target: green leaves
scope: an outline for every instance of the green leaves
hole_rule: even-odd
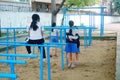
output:
[[[113,8],[114,12],[118,12],[120,15],[120,0],[113,0],[114,6],[114,10]]]
[[[66,6],[68,6],[72,4],[72,7],[79,7],[90,6],[95,4],[99,2],[99,0],[66,0]]]

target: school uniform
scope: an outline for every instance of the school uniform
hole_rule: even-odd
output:
[[[43,36],[42,37],[42,32],[44,29],[39,23],[38,21],[37,26],[38,24],[38,28],[35,32],[32,28],[29,28],[29,40],[26,42],[29,44],[43,44],[45,42]],[[31,54],[31,47],[30,46],[26,46],[26,48],[28,52],[28,54]],[[43,58],[46,58],[45,52],[45,48],[43,46]],[[38,48],[40,48],[39,46]]]
[[[59,42],[58,35],[59,30],[57,29],[53,29],[52,33],[51,31],[50,42],[54,43],[58,43]]]
[[[72,29],[74,30],[70,29],[66,31],[66,48],[65,49],[66,53],[76,53],[78,50],[77,46],[76,41],[78,37],[79,36],[74,35],[78,32],[77,29]],[[70,40],[71,39],[73,40]]]

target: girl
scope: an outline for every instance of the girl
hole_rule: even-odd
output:
[[[27,43],[30,44],[43,44],[44,42],[43,33],[43,29],[41,25],[39,24],[40,22],[40,18],[38,14],[33,14],[32,17],[32,21],[30,25],[30,27],[28,31],[28,33],[29,39]],[[28,54],[32,54],[31,51],[31,47],[30,46],[26,46],[26,48],[28,52]],[[43,53],[40,54],[44,54],[43,55],[44,61],[46,57],[45,53],[45,49],[43,46]],[[38,48],[40,48],[39,46]]]
[[[73,31],[71,28],[75,27],[74,26],[74,22],[73,21],[69,21],[69,24],[70,28],[67,32],[66,35],[66,50],[68,62],[68,67],[73,67],[71,68],[75,67],[75,55],[77,51],[77,46],[76,41],[78,37],[79,36],[74,35],[77,33],[77,30],[73,29]]]
[[[53,43],[58,43],[59,42],[58,35],[59,30],[57,29],[52,29],[51,32],[50,42]],[[54,56],[57,57],[57,48],[56,48],[52,51],[54,51]],[[56,25],[56,23],[54,21],[52,24],[52,27],[55,27]],[[51,56],[52,58],[52,53]]]

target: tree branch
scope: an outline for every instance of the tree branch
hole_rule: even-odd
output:
[[[67,0],[63,0],[60,5],[58,9],[55,11],[54,10],[54,15],[58,15],[57,14],[60,10],[66,1]]]

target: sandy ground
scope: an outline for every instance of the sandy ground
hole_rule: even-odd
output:
[[[80,65],[78,65],[73,69],[69,69],[66,64],[66,57],[64,57],[65,61],[65,68],[63,71],[61,68],[61,58],[60,49],[58,49],[58,57],[53,56],[51,59],[51,80],[115,80],[115,75],[116,57],[116,40],[100,39],[102,40],[93,40],[93,42],[92,46],[88,46],[87,48],[84,48],[83,44],[83,40],[81,40],[81,53],[79,55],[79,61]],[[27,62],[27,64],[25,65],[15,65],[15,72],[18,74],[19,78],[18,76],[17,80],[39,80],[39,59],[23,59],[22,57],[22,60],[26,60]],[[8,72],[10,71],[9,66],[10,65],[6,66],[6,64],[1,64],[0,62],[0,72]],[[23,47],[18,47],[17,49],[17,53],[23,53],[27,54],[27,52],[25,48]],[[44,80],[47,80],[47,64],[44,64]],[[39,56],[39,54],[36,47],[36,49],[35,53]],[[11,80],[9,79],[0,79],[1,80]],[[107,35],[111,35],[111,34],[111,33],[107,33]],[[116,35],[116,34],[112,34],[112,35],[117,36]],[[13,50],[10,50],[10,52],[13,52]],[[19,57],[18,59],[20,59]]]

